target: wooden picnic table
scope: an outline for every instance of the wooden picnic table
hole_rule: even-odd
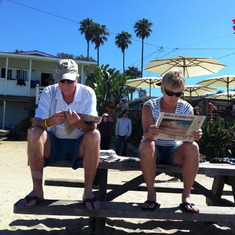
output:
[[[105,217],[118,217],[139,218],[148,218],[148,215],[139,209],[136,213],[136,207],[129,205],[127,212],[121,212],[122,208],[111,201],[128,191],[140,189],[140,185],[145,182],[140,170],[139,160],[138,158],[122,157],[118,156],[118,158],[109,157],[105,158],[103,157],[98,166],[96,182],[98,190],[99,199],[105,207],[99,211],[93,212],[86,212],[77,209],[77,204],[73,202],[72,206],[67,202],[66,202],[69,208],[69,213],[65,211],[64,202],[60,201],[52,202],[48,200],[37,206],[38,208],[29,209],[19,208],[15,203],[14,210],[15,213],[50,214],[61,214],[82,216],[82,212],[84,216],[90,216],[90,228],[97,234],[103,234],[105,226]],[[194,182],[193,189],[198,193],[205,196],[208,205],[212,206],[222,206],[225,208],[223,213],[228,212],[227,215],[215,212],[215,210],[207,208],[200,210],[200,214],[203,214],[202,218],[206,221],[211,221],[211,214],[213,214],[213,220],[223,221],[225,215],[227,221],[232,220],[230,221],[235,221],[235,165],[204,162],[199,165],[198,174],[206,175],[215,177],[214,178],[213,184],[210,190],[197,181]],[[127,181],[123,184],[115,185],[108,183],[108,171],[112,169],[123,171],[140,171],[140,175]],[[164,210],[164,207],[163,210],[149,217],[158,219],[163,215],[165,219],[168,210],[169,214],[169,219],[176,218],[174,219],[198,220],[200,216],[184,214],[184,215],[178,216],[178,211],[174,209]],[[162,173],[182,179],[181,172],[181,167],[165,165],[157,165],[156,175],[162,174]],[[45,182],[46,185],[65,186],[83,186],[82,182],[77,182],[73,180],[63,179],[47,179]],[[225,183],[231,185],[232,189],[230,193],[233,197],[234,201],[229,200],[222,198]],[[62,167],[66,167],[68,163],[58,162],[52,166]],[[170,188],[167,192],[171,192]],[[175,189],[171,189],[173,193]],[[129,212],[133,209],[133,213]],[[76,205],[75,209],[72,207]],[[108,209],[110,205],[111,210]],[[115,213],[115,209],[116,207],[116,216]],[[175,218],[173,215],[175,212]]]

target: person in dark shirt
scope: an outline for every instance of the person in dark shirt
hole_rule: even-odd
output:
[[[106,150],[109,149],[110,142],[111,140],[113,127],[113,123],[109,121],[109,115],[106,113],[105,112],[102,116],[102,121],[98,125],[97,127],[100,132],[101,136],[101,142],[100,147],[102,150]]]

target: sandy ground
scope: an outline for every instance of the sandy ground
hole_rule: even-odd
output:
[[[11,234],[42,234],[46,233],[55,234],[88,234],[88,219],[80,217],[52,216],[13,214],[13,204],[30,192],[32,187],[29,168],[27,165],[27,142],[23,141],[0,141],[0,199],[0,235]],[[193,222],[158,220],[124,219],[107,219],[107,234],[200,234],[216,234],[221,235],[234,233],[234,227],[230,224],[217,224],[198,222]],[[45,198],[50,199],[81,199],[83,190],[75,188],[68,188],[48,186],[44,186]],[[55,168],[45,168],[44,173],[44,178],[52,178],[83,179],[83,169],[78,170]],[[122,172],[112,170],[108,176],[109,182],[116,183],[124,182],[140,174],[140,172],[133,171],[129,172]],[[146,192],[129,192],[115,199],[118,201],[143,202],[146,198]],[[169,203],[177,206],[180,202],[180,194],[158,193],[158,202],[162,205]],[[182,182],[167,182],[171,178],[165,175],[161,175],[156,178],[156,183],[168,187],[182,187]],[[200,205],[206,205],[204,197],[199,195],[192,195],[193,200],[200,209]],[[211,186],[212,178],[198,175],[197,180],[205,185]]]

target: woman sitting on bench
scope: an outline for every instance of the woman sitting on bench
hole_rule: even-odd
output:
[[[156,172],[156,164],[182,165],[182,169],[183,183],[184,187],[182,195],[182,202],[179,206],[187,212],[198,213],[199,211],[191,201],[190,195],[192,186],[194,182],[199,166],[199,148],[196,142],[181,142],[173,140],[169,140],[157,139],[158,134],[161,132],[161,128],[157,128],[155,124],[159,117],[160,112],[180,114],[193,115],[193,107],[188,103],[179,97],[184,94],[185,82],[184,78],[179,71],[170,71],[162,79],[161,89],[163,96],[159,98],[149,100],[145,102],[142,111],[143,139],[140,145],[140,163],[144,178],[147,185],[147,190],[148,192],[147,199],[141,206],[142,209],[153,210],[160,205],[156,201],[156,193],[154,187]],[[194,140],[199,140],[203,134],[201,130],[198,132],[194,132],[193,135]]]

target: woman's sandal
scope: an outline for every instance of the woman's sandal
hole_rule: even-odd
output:
[[[156,201],[154,201],[147,200],[143,203],[148,205],[146,206],[148,207],[144,207],[142,204],[141,209],[144,210],[155,210],[155,209],[160,207],[160,203],[159,205]]]
[[[194,209],[195,205],[194,203],[185,202],[185,203],[180,204],[180,208],[182,208],[185,212],[192,213],[199,213],[199,209],[195,208]],[[188,209],[187,205],[188,206],[193,210]]]

